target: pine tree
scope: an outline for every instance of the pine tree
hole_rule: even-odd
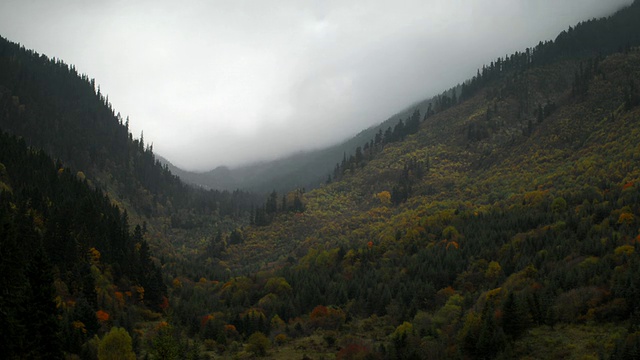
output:
[[[519,338],[529,325],[530,321],[528,315],[517,300],[512,291],[507,297],[503,306],[503,312],[502,310],[503,317],[502,326],[505,334],[513,339]]]
[[[480,358],[492,358],[496,353],[502,349],[504,342],[502,330],[497,325],[494,318],[494,308],[491,300],[488,300],[483,310],[482,317],[482,322],[476,346],[476,352]]]
[[[41,249],[37,249],[27,269],[27,277],[29,285],[27,299],[23,305],[26,312],[24,317],[27,328],[28,350],[33,358],[62,359],[63,355],[61,348],[60,331],[60,326],[57,317],[57,311],[56,304],[54,300],[55,294],[53,284],[52,267]]]
[[[277,192],[274,189],[268,198],[265,206],[265,210],[267,214],[272,215],[277,213],[278,208],[277,204],[278,196]]]

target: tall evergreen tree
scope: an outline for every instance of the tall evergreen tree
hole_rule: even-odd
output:
[[[28,344],[27,349],[29,358],[56,359],[63,359],[63,354],[61,349],[60,330],[60,326],[57,317],[58,311],[54,300],[55,296],[55,291],[53,285],[52,269],[50,263],[41,249],[37,249],[27,269],[28,288],[26,302],[23,304],[25,312],[24,318],[26,324]]]

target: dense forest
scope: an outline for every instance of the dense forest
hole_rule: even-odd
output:
[[[2,257],[2,283],[3,295],[0,299],[2,311],[2,353],[10,358],[60,358],[63,350],[76,353],[81,351],[83,343],[91,338],[110,321],[131,331],[139,312],[134,310],[138,305],[155,311],[167,306],[167,291],[160,269],[153,260],[145,235],[145,225],[137,226],[131,232],[127,214],[119,210],[103,192],[91,186],[83,172],[74,172],[48,157],[43,151],[28,148],[23,140],[2,133],[0,137],[0,186]]]
[[[3,354],[8,358],[132,358],[169,359],[235,358],[334,359],[444,359],[571,358],[634,359],[640,356],[640,196],[640,21],[640,1],[610,17],[586,21],[537,46],[500,58],[478,70],[476,76],[421,104],[367,135],[353,153],[343,152],[318,189],[291,186],[266,195],[197,189],[185,185],[154,156],[152,146],[130,135],[127,125],[93,81],[70,66],[0,39],[0,221],[1,267],[0,326]]]

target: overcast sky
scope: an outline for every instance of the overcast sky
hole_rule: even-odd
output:
[[[145,142],[153,142],[155,151],[182,168],[193,170],[206,170],[221,165],[233,166],[283,156],[300,150],[318,148],[336,143],[368,127],[379,123],[412,103],[442,91],[474,75],[477,68],[500,56],[535,45],[541,40],[554,39],[559,32],[580,21],[609,14],[633,0],[425,0],[311,1],[289,0],[167,1],[1,0],[0,5],[0,35],[51,57],[60,58],[96,80],[117,111],[130,118],[130,129],[137,138],[143,130]]]

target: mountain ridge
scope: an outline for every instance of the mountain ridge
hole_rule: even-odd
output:
[[[173,167],[172,170],[182,178],[185,182],[211,189],[232,190],[239,188],[265,194],[273,190],[280,192],[287,192],[297,188],[313,189],[326,181],[328,176],[332,175],[335,164],[340,162],[344,155],[348,157],[355,154],[357,148],[375,137],[377,132],[395,126],[399,120],[407,120],[416,109],[425,116],[430,106],[435,105],[439,98],[450,96],[455,93],[456,97],[464,96],[473,86],[470,79],[447,90],[438,95],[417,101],[377,125],[371,126],[335,145],[313,151],[303,151],[278,159],[232,168],[228,171],[224,167],[202,172],[192,172]],[[574,27],[560,33],[553,41],[547,40],[526,49],[522,54],[536,51],[541,62],[564,57],[595,55],[599,52],[608,53],[619,50],[631,43],[637,43],[640,35],[633,31],[633,15],[629,12],[617,11],[614,15],[600,20],[608,21],[615,16],[619,17],[618,22],[627,24],[625,29],[615,29],[618,41],[610,41],[615,35],[602,36],[594,33],[593,26],[597,19],[587,20],[579,24],[581,36],[595,39],[591,41],[585,41],[576,45]],[[478,70],[478,75],[494,66],[493,62]]]
[[[188,183],[207,188],[222,190],[230,190],[241,189],[265,194],[273,190],[280,192],[286,192],[299,188],[313,189],[326,181],[327,176],[331,174],[336,163],[340,161],[343,156],[355,153],[357,147],[374,137],[380,130],[384,131],[389,127],[393,127],[400,119],[409,118],[414,110],[424,108],[425,113],[429,102],[435,102],[435,97],[418,102],[377,125],[367,128],[337,144],[322,149],[297,152],[282,158],[254,163],[233,168],[222,165],[212,170],[200,172],[188,171],[183,170],[171,163],[169,159],[160,156],[162,163],[168,165],[172,172]]]
[[[234,241],[218,245],[216,254],[204,255],[234,275],[218,291],[228,308],[242,307],[268,317],[284,315],[301,330],[285,332],[298,347],[314,336],[332,336],[343,341],[339,355],[347,349],[375,358],[418,358],[427,352],[435,358],[497,358],[536,357],[539,351],[558,357],[634,358],[634,350],[639,343],[636,298],[640,282],[638,274],[640,195],[640,149],[636,140],[640,137],[640,52],[636,41],[604,55],[593,47],[577,48],[578,57],[562,55],[565,50],[541,47],[512,56],[507,65],[490,65],[474,80],[464,84],[463,100],[421,121],[418,130],[397,141],[375,144],[373,153],[340,168],[341,174],[335,181],[303,194],[304,212],[277,211],[271,223],[240,228]],[[570,31],[575,41],[599,27],[616,25],[612,19],[589,22]],[[232,288],[256,301],[244,306],[230,295]],[[578,333],[570,342],[545,343],[545,336],[561,337]],[[280,292],[265,284],[284,280],[292,292]],[[586,349],[574,345],[586,343],[588,333],[602,336]],[[637,18],[640,2],[620,17]],[[329,344],[321,347],[324,355],[335,353]]]
[[[640,121],[640,0],[609,18],[583,22],[549,42],[495,60],[467,82],[434,98],[432,112],[409,110],[406,120],[365,140],[333,169],[332,178],[311,191],[271,192],[264,206],[240,191],[219,192],[188,188],[155,158],[151,146],[125,132],[127,126],[86,76],[79,76],[69,67],[0,40],[0,119],[13,135],[0,134],[0,237],[3,253],[0,280],[15,296],[0,296],[3,346],[17,359],[29,352],[46,352],[27,344],[58,345],[67,355],[96,359],[109,340],[121,335],[123,352],[143,358],[179,358],[224,357],[413,359],[428,354],[434,358],[507,358],[549,355],[553,357],[634,359],[640,346],[640,231]],[[50,88],[61,88],[56,95],[45,95]],[[52,159],[43,148],[66,161]],[[73,141],[86,133],[92,137]]]
[[[573,94],[570,83],[560,91],[549,93],[534,85],[528,88],[542,100],[551,100],[559,107],[538,123],[533,113],[518,119],[519,96],[494,97],[504,82],[497,80],[468,100],[423,122],[420,131],[401,142],[388,145],[379,157],[336,182],[305,194],[305,213],[279,215],[270,226],[245,229],[243,242],[230,245],[223,260],[238,267],[236,272],[269,272],[287,279],[296,292],[294,303],[306,295],[315,299],[310,304],[331,304],[357,318],[383,316],[394,325],[384,333],[391,338],[406,322],[428,333],[442,331],[436,338],[412,332],[413,345],[390,345],[386,351],[426,351],[419,340],[428,342],[442,358],[449,358],[447,342],[472,357],[510,353],[503,346],[511,340],[506,317],[490,316],[493,310],[507,311],[509,301],[515,301],[530,320],[524,328],[541,329],[544,324],[579,324],[590,308],[595,322],[612,320],[601,312],[626,303],[615,310],[620,322],[635,311],[621,284],[620,273],[629,274],[637,259],[637,229],[635,220],[640,213],[637,203],[640,168],[632,163],[640,157],[636,140],[640,134],[638,96],[628,105],[625,93],[630,92],[629,78],[640,83],[640,53],[636,49],[626,54],[614,54],[598,62],[585,95]],[[468,136],[471,124],[486,121],[486,110],[497,99],[498,110],[491,118],[500,125],[480,141]],[[534,83],[558,73],[573,74],[580,64],[573,61],[573,66],[555,65],[531,69],[524,74]],[[393,186],[406,177],[411,181],[411,195],[405,200],[393,205]],[[428,159],[430,167],[421,180],[412,169],[403,176],[411,159]],[[485,323],[495,321],[489,349],[478,338]],[[446,321],[437,317],[453,305],[461,307],[457,316]],[[587,297],[575,308],[563,304],[579,292]],[[591,286],[607,289],[611,297],[585,294]],[[593,261],[600,275],[591,281],[584,269]],[[429,300],[448,290],[452,295],[437,306]],[[537,299],[546,299],[537,316],[532,304]],[[457,330],[448,335],[438,324],[447,324]],[[616,257],[628,248],[629,258]],[[415,302],[417,291],[425,303]],[[495,278],[491,276],[492,266],[499,271]],[[600,305],[585,305],[589,298]],[[300,312],[312,312],[312,305]]]

